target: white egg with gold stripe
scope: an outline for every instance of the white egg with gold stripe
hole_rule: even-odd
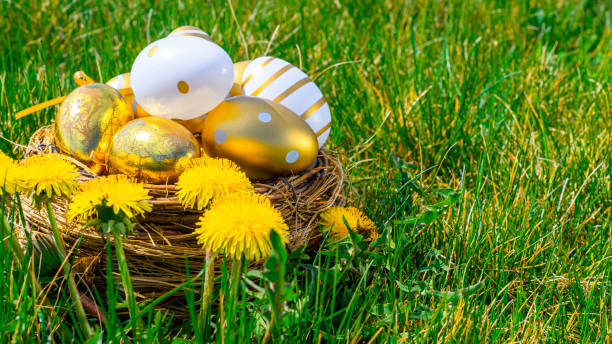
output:
[[[168,37],[179,36],[190,36],[199,37],[205,39],[209,41],[213,41],[212,40],[208,34],[199,28],[194,26],[182,26],[178,28],[177,28],[171,32],[168,36]]]
[[[321,91],[311,79],[302,71],[288,62],[279,58],[266,56],[257,58],[250,62],[244,72],[242,82],[242,90],[244,95],[264,98],[281,104],[288,108],[303,119],[312,129],[317,137],[319,148],[323,146],[329,136],[331,128],[331,114],[330,109]]]

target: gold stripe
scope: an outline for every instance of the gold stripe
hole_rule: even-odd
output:
[[[270,58],[258,66],[258,68],[264,68],[268,63],[272,62],[275,58],[276,57],[270,57]],[[244,87],[248,81],[250,81],[253,76],[253,72],[251,72],[247,79],[243,82],[241,86]]]
[[[123,95],[122,96],[126,97],[133,96],[134,94],[132,89],[130,88],[123,88],[118,90],[119,93]]]
[[[250,74],[245,81],[245,82],[242,83],[242,87],[243,86],[249,81],[250,81],[250,80],[253,76],[253,74]]]
[[[173,34],[181,31],[192,30],[203,31],[199,28],[194,26],[182,26],[172,31],[171,34]]]
[[[116,77],[117,78],[116,81],[118,85],[118,89],[129,88],[131,87],[130,82],[130,77],[125,74],[121,74]]]
[[[132,76],[128,73],[124,73],[126,74],[122,74],[122,79],[123,87],[121,88],[131,88],[131,80],[130,76]]]
[[[274,74],[267,80],[256,89],[251,95],[252,96],[256,96],[262,91],[271,83],[278,78],[288,70],[294,67],[290,64],[288,64],[282,68]]]
[[[280,102],[292,93],[304,85],[311,81],[309,77],[305,77],[305,78],[297,82],[293,85],[287,89],[277,97],[274,100],[274,102]]]
[[[331,120],[328,124],[314,134],[317,136],[317,137],[324,133],[326,130],[330,128],[332,123],[331,124]]]
[[[185,33],[179,34],[177,35],[188,36],[192,36],[202,38],[211,41],[213,40],[206,34],[202,32],[203,33]]]
[[[325,100],[324,97],[322,97],[303,113],[300,117],[304,120],[308,119],[312,114],[318,110],[321,106],[325,104]]]
[[[275,59],[274,57],[270,57],[270,58],[261,64],[260,67],[263,68],[268,64],[274,60]]]

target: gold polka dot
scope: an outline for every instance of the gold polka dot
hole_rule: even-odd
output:
[[[189,92],[189,85],[184,81],[179,81],[177,85],[178,91],[184,94],[185,94]]]
[[[149,50],[148,55],[149,57],[153,56],[158,48],[158,46],[155,46],[153,47]]]

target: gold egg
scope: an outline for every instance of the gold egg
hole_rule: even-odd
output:
[[[243,61],[234,63],[234,82],[232,87],[230,91],[230,96],[243,96],[242,85],[241,87],[244,72],[246,68],[251,61],[252,60]]]
[[[97,83],[93,83],[78,87],[67,96],[56,115],[55,128],[56,145],[63,151],[82,161],[89,162],[103,163],[114,134],[126,123],[133,119],[134,115],[130,105],[125,100],[120,93],[110,86]]]
[[[200,157],[200,145],[193,135],[185,128],[174,121],[158,117],[146,117],[133,120],[128,123],[115,134],[110,149],[108,162],[112,173],[123,173],[134,177],[143,182],[158,183],[173,182],[192,158]]]
[[[227,99],[209,113],[204,120],[202,132],[202,141],[204,149],[209,156],[227,158],[237,163],[250,178],[264,180],[297,173],[306,169],[312,165],[318,153],[317,137],[307,124],[286,107],[268,100],[256,97],[240,96]]]

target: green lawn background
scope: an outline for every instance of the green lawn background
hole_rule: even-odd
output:
[[[610,95],[612,4],[606,1],[231,1],[123,1],[0,1],[0,104],[2,151],[20,156],[9,141],[25,145],[33,130],[52,121],[56,107],[16,121],[13,113],[39,102],[69,93],[75,86],[70,77],[78,69],[103,82],[128,70],[141,49],[181,25],[198,25],[229,53],[235,62],[267,54],[285,59],[307,71],[323,91],[332,110],[333,126],[328,146],[342,153],[349,179],[346,191],[352,204],[362,208],[379,226],[384,236],[377,246],[346,262],[323,248],[307,269],[299,264],[287,278],[296,296],[285,305],[293,314],[281,338],[288,342],[416,341],[429,342],[609,342],[612,338],[612,230],[610,226],[612,199],[612,123]],[[4,265],[0,304],[1,335],[6,341],[47,340],[48,334],[27,297],[17,294],[24,277],[17,267]],[[167,322],[154,323],[149,339],[164,342],[175,338],[192,339],[190,323],[178,330]],[[245,324],[243,336],[253,339],[258,333],[256,321]],[[263,302],[245,310],[246,318],[254,318]],[[57,314],[72,322],[69,310]],[[344,268],[350,273],[334,274]]]

